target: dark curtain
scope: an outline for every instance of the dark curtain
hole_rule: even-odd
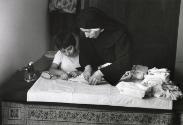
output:
[[[80,0],[49,0],[49,6],[48,10],[49,14],[49,23],[51,39],[51,48],[53,49],[55,45],[54,44],[52,40],[53,36],[59,32],[62,31],[76,31],[76,17],[80,9]]]
[[[66,31],[73,30],[75,28],[76,24],[75,22],[76,18],[76,14],[64,13],[56,11],[57,12],[50,12],[49,16],[50,22],[50,32],[51,36],[53,36],[60,31]]]

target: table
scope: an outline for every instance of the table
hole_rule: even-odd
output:
[[[104,106],[83,105],[79,105],[59,103],[36,103],[26,102],[26,96],[27,90],[35,83],[33,82],[27,83],[24,79],[24,70],[19,70],[8,80],[3,85],[0,89],[4,91],[0,91],[0,95],[2,98],[1,104],[2,118],[2,124],[28,124],[26,125],[38,124],[38,123],[46,125],[53,124],[57,125],[58,124],[66,124],[71,121],[72,122],[74,121],[75,125],[83,121],[82,125],[95,122],[100,124],[105,122],[104,118],[110,119],[110,124],[120,124],[124,123],[128,125],[129,124],[142,124],[159,125],[169,125],[173,124],[178,125],[183,125],[183,100],[181,100],[174,102],[173,110],[171,111],[152,110],[116,107]],[[34,64],[37,76],[39,77],[41,71],[47,70],[51,64],[52,60],[43,57]],[[81,118],[75,117],[78,112]],[[91,119],[94,118],[100,117],[100,119]],[[63,121],[67,119],[67,122]],[[98,114],[101,113],[101,115]]]

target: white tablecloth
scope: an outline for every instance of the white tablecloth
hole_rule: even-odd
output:
[[[46,79],[40,77],[29,90],[27,93],[27,101],[42,102],[52,102],[65,103],[84,104],[105,105],[115,106],[132,107],[146,108],[159,109],[167,109],[171,110],[172,108],[172,101],[158,98],[140,99],[141,98],[131,97],[126,95],[120,94],[119,90],[115,86],[111,86],[110,84],[99,85],[91,86],[93,85],[88,85],[84,83],[75,82],[67,81],[59,79],[54,80]]]

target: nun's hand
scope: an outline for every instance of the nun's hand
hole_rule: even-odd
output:
[[[92,67],[89,65],[88,64],[85,68],[84,73],[83,71],[83,75],[85,79],[85,80],[89,81],[90,76],[91,78],[92,71]]]
[[[99,70],[97,70],[89,79],[89,84],[92,85],[98,85],[96,84],[101,83],[103,76],[102,72]]]

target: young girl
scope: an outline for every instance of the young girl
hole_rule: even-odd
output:
[[[81,74],[81,72],[76,69],[79,67],[80,67],[79,60],[79,55],[78,38],[76,34],[72,33],[65,33],[67,34],[62,33],[58,33],[55,37],[54,40],[56,43],[57,48],[59,49],[57,53],[56,53],[51,66],[49,70],[50,74],[57,76],[64,80],[66,80],[70,77],[75,77]]]

